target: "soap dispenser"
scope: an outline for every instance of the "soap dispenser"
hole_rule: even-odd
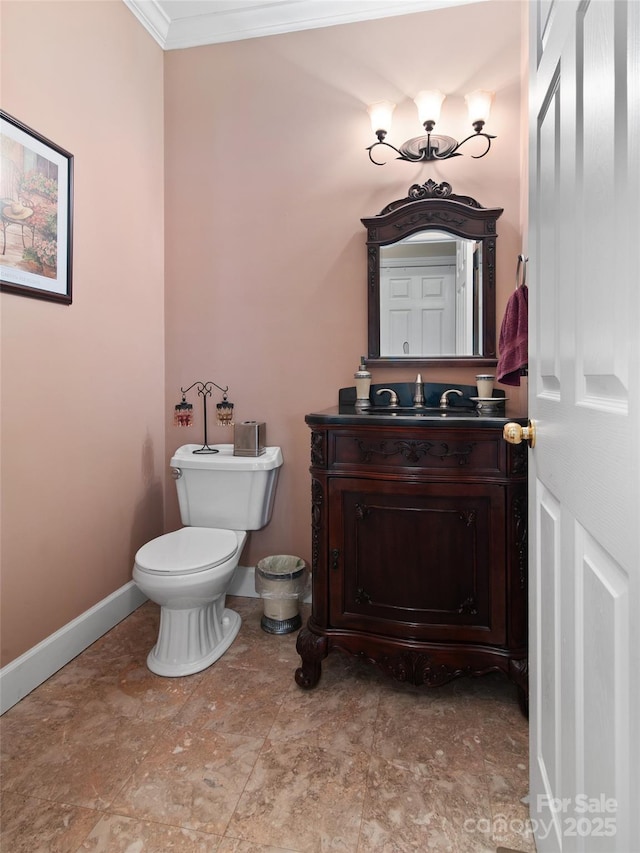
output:
[[[355,406],[360,409],[370,407],[370,402],[369,396],[372,376],[366,368],[364,355],[362,356],[358,370],[354,374],[356,389],[356,401]]]

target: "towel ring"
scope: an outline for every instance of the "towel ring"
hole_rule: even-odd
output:
[[[517,259],[516,280],[515,288],[516,290],[521,286],[526,285],[527,272],[527,268],[528,258],[523,255],[524,254],[519,254]],[[522,267],[522,279],[520,282],[520,273]]]

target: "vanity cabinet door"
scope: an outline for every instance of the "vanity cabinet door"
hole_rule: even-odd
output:
[[[461,641],[501,644],[506,640],[505,526],[504,489],[498,485],[471,483],[412,483],[361,478],[329,478],[329,569],[330,621],[332,626],[410,640],[442,642]]]

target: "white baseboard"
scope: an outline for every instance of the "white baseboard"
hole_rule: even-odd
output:
[[[251,566],[247,567],[243,566],[238,566],[228,590],[228,595],[233,595],[247,597],[259,597],[255,590],[255,567]]]
[[[0,715],[9,709],[140,606],[147,600],[134,582],[131,581],[70,622],[0,670]],[[239,566],[229,587],[228,594],[246,597],[259,597],[255,590],[255,568]]]
[[[131,613],[147,600],[132,580],[70,622],[0,670],[0,714],[5,712]]]

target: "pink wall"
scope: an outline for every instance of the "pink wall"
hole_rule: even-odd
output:
[[[163,207],[163,53],[122,3],[2,2],[1,69],[3,109],[75,155],[74,300],[70,307],[2,293],[2,663],[7,663],[130,580],[133,554],[144,541],[162,531],[164,456]]]
[[[202,378],[229,385],[239,420],[266,420],[269,443],[282,445],[285,461],[271,525],[253,535],[240,563],[250,565],[268,554],[291,553],[310,558],[309,432],[303,415],[335,404],[339,387],[352,384],[359,355],[366,352],[365,232],[359,218],[378,213],[387,202],[404,196],[411,183],[448,180],[456,191],[506,210],[498,223],[498,325],[514,283],[516,257],[521,248],[520,167],[524,146],[520,123],[520,3],[490,2],[439,11],[167,53],[165,58],[167,457],[181,442],[201,440],[201,427],[189,432],[172,426],[170,417],[180,386]],[[463,157],[433,166],[393,161],[380,169],[370,163],[364,149],[373,141],[365,105],[385,98],[398,104],[390,140],[399,142],[420,132],[412,99],[421,88],[439,88],[450,95],[442,110],[441,131],[462,138],[470,133],[463,96],[477,87],[497,92],[488,130],[498,135],[490,154],[481,161]],[[472,382],[476,370],[432,368],[422,372],[425,380]],[[167,482],[167,529],[180,526],[172,481]],[[414,379],[415,370],[374,370],[374,381]],[[212,441],[232,441],[231,433],[214,427]]]
[[[498,225],[498,321],[511,291],[520,239],[520,160],[526,143],[520,128],[520,3],[497,2],[164,54],[122,3],[2,2],[2,108],[75,154],[74,303],[70,307],[2,294],[2,662],[7,663],[129,581],[136,547],[163,530],[163,487],[166,492],[165,530],[179,526],[173,483],[166,475],[168,458],[178,444],[202,438],[200,428],[187,432],[172,427],[171,416],[181,386],[201,378],[229,384],[239,419],[265,419],[270,443],[282,445],[285,458],[272,524],[253,536],[241,562],[248,566],[267,554],[287,552],[310,558],[309,435],[304,413],[335,404],[338,387],[351,384],[359,355],[366,351],[365,233],[360,220],[429,178],[451,181],[455,191],[506,210]],[[448,93],[440,129],[459,138],[469,133],[462,96],[478,86],[497,91],[489,130],[499,135],[489,156],[477,162],[466,156],[434,167],[395,162],[379,169],[368,162],[364,148],[372,141],[365,107],[373,100],[390,99],[398,103],[392,141],[418,134],[412,97],[418,89],[435,87]],[[424,370],[426,380],[472,381],[474,370]],[[413,379],[414,371],[377,370],[373,380]],[[213,426],[212,441],[231,440],[231,432]]]

